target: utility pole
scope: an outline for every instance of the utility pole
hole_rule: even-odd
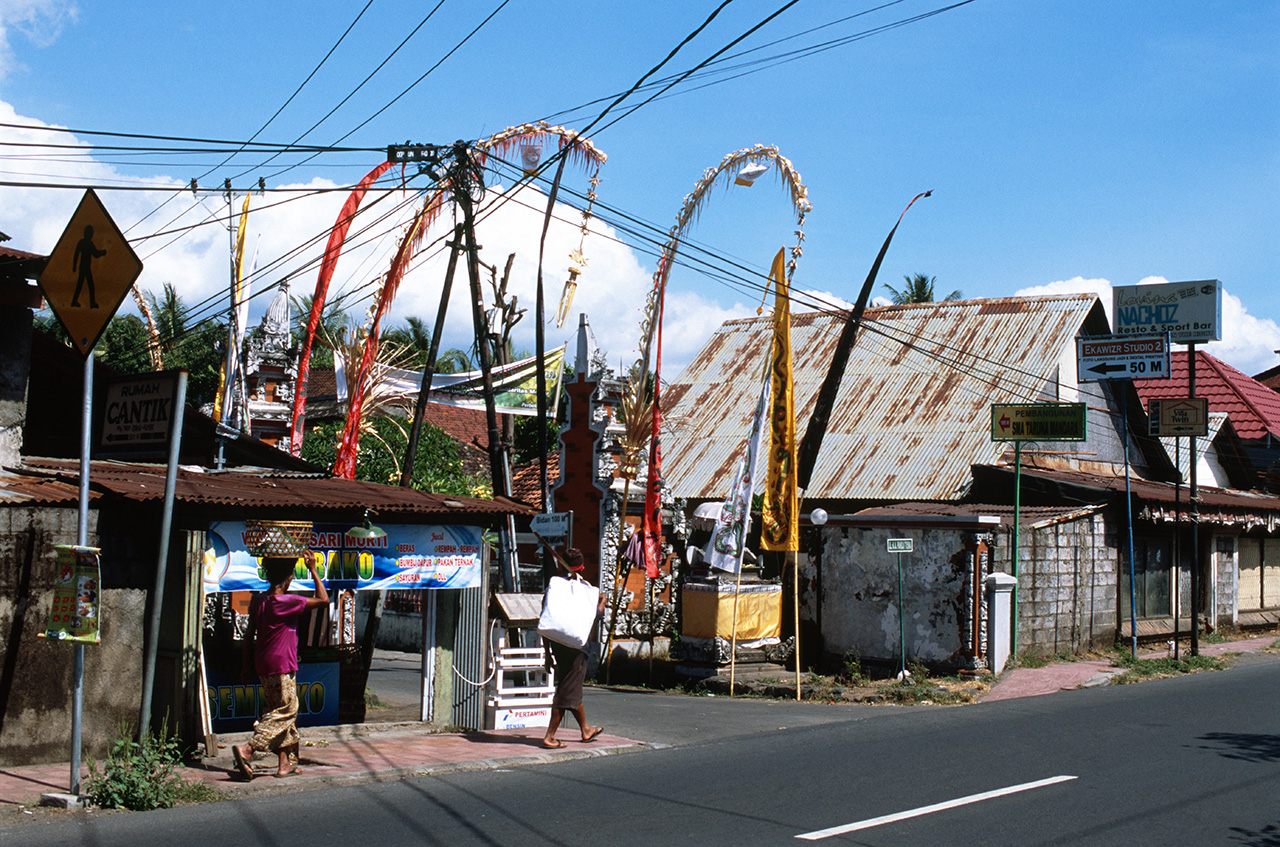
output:
[[[472,303],[473,326],[481,369],[487,421],[489,462],[494,497],[509,497],[511,489],[510,468],[499,427],[492,378],[492,360],[479,276],[479,250],[474,231],[474,205],[484,195],[483,170],[474,159],[465,141],[459,140],[448,148],[431,145],[395,145],[388,147],[388,160],[394,162],[421,162],[430,176],[438,182],[445,182],[452,191],[455,205],[462,213],[463,221],[455,232],[455,250],[465,250]],[[505,592],[515,591],[518,580],[514,543],[514,519],[508,515],[504,532],[500,534],[499,555],[502,587]],[[449,163],[444,175],[437,171],[447,158]],[[406,466],[411,474],[413,456],[408,456]],[[418,404],[425,409],[425,401],[420,393]],[[432,345],[437,344],[439,329]],[[451,256],[451,269],[456,260]],[[438,316],[437,327],[442,325]]]
[[[235,207],[236,193],[229,179],[224,180],[223,187],[216,189],[202,189],[194,178],[188,187],[198,201],[201,192],[221,194],[226,200],[228,209],[227,222],[229,245],[229,306],[227,346],[224,358],[225,383],[221,397],[222,415],[216,424],[216,436],[215,468],[221,470],[224,465],[225,446],[227,439],[237,437],[243,427],[244,421],[237,422],[233,406],[236,394],[234,374],[239,362],[239,338],[243,328],[238,327],[238,279]],[[241,195],[257,190],[261,194],[265,189],[265,180],[259,177],[256,189],[242,190]]]

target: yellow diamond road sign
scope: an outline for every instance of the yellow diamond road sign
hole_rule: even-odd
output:
[[[89,354],[141,271],[142,264],[92,189],[88,189],[47,261],[38,283],[51,309],[67,331],[75,347],[85,356]]]

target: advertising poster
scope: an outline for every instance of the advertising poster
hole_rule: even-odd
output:
[[[251,731],[260,711],[261,687],[256,681],[250,684],[243,683],[238,674],[219,673],[210,671],[207,679],[213,732],[220,733]],[[300,727],[337,725],[339,717],[339,665],[335,662],[326,663],[300,664],[296,675],[299,706],[297,723]]]
[[[100,643],[99,625],[100,599],[100,548],[70,545],[56,545],[58,574],[55,584],[49,625],[44,637],[57,640],[96,644]]]
[[[482,543],[481,528],[472,526],[384,525],[385,537],[373,538],[349,535],[350,524],[314,524],[309,548],[320,575],[330,590],[370,590],[470,588],[481,585]],[[245,521],[223,521],[210,524],[203,574],[204,593],[248,590],[265,591],[270,587],[260,569],[261,560],[247,552]],[[298,559],[292,589],[302,591],[315,589],[305,564],[302,559]]]

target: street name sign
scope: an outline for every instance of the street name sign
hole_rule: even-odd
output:
[[[1086,428],[1087,415],[1085,403],[1037,403],[1033,404],[991,404],[991,435],[993,441],[1083,441],[1087,439]]]
[[[1141,379],[1170,378],[1170,342],[1168,333],[1141,336],[1133,335],[1116,335],[1077,337],[1077,373],[1080,381],[1099,381],[1124,378]]]
[[[1196,281],[1113,287],[1113,331],[1119,335],[1143,335],[1168,332],[1173,343],[1188,344],[1221,339],[1222,288],[1219,280]]]
[[[1208,432],[1208,398],[1162,398],[1149,401],[1149,435],[1158,437],[1177,436],[1206,436]]]
[[[74,346],[84,356],[88,356],[144,266],[92,190],[88,189],[48,258],[46,265],[37,282],[52,311],[66,330]]]
[[[913,552],[913,538],[887,538],[887,551],[891,553],[909,553]]]
[[[166,449],[171,427],[174,420],[179,371],[175,370],[114,379],[106,388],[99,447],[110,452],[161,452]]]

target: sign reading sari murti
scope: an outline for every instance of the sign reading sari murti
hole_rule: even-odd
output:
[[[74,545],[56,545],[58,575],[55,582],[49,625],[42,636],[54,640],[96,644],[100,642],[100,548]]]
[[[322,579],[330,589],[376,590],[470,588],[481,585],[483,539],[480,526],[384,525],[385,537],[371,538],[346,534],[351,525],[318,523],[313,526],[309,547]],[[203,583],[205,593],[247,590],[264,591],[270,586],[261,570],[261,559],[249,554],[245,521],[224,521],[210,524],[204,562]],[[315,589],[302,557],[295,568],[293,588],[304,590]]]

